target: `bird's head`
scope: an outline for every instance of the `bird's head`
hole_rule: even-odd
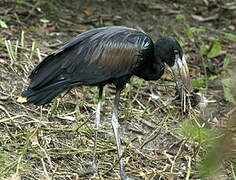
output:
[[[155,56],[170,67],[174,75],[175,79],[175,80],[180,91],[182,91],[182,87],[183,88],[189,92],[193,91],[192,90],[189,73],[188,66],[184,57],[182,49],[178,42],[174,39],[169,37],[163,37],[159,39],[158,39],[155,44]]]

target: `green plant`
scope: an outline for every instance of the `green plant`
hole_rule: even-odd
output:
[[[216,137],[216,132],[213,131],[213,130],[202,127],[200,127],[193,123],[185,121],[185,122],[180,123],[177,129],[177,134],[183,138],[181,139],[186,139],[193,142],[198,144],[200,146],[204,148],[212,147],[215,143]]]
[[[14,41],[15,40],[4,40],[5,45],[10,61],[9,67],[16,73],[21,71],[25,72],[25,73],[29,71],[29,69],[25,69],[24,66],[19,66],[19,62],[21,59],[21,58],[27,61],[27,63],[31,64],[33,66],[34,62],[33,64],[34,59],[40,59],[41,61],[41,56],[40,52],[38,48],[39,44],[33,40],[31,45],[26,44],[25,36],[25,32],[23,30],[21,33],[21,37],[18,39]],[[23,55],[22,52],[22,51],[24,51]]]
[[[232,89],[236,88],[235,87],[235,81],[231,78],[226,78],[221,80],[223,87],[224,96],[225,100],[234,104],[235,105],[236,105],[236,101],[233,94]]]
[[[219,162],[222,160],[223,154],[223,147],[222,149],[220,142],[219,144],[219,139],[220,135],[214,131],[213,130],[202,127],[197,126],[197,125],[190,122],[186,122],[181,123],[177,129],[178,136],[179,134],[183,140],[184,138],[188,142],[192,143],[197,146],[196,150],[197,150],[195,159],[197,160],[197,166],[195,166],[197,174],[201,178],[210,176],[218,166]]]
[[[219,77],[215,76],[212,76],[208,77],[202,77],[195,79],[192,80],[192,84],[193,88],[205,88],[210,81],[213,81],[217,79]]]
[[[225,100],[230,102],[234,104],[236,104],[234,97],[232,94],[232,89],[236,87],[231,85],[236,83],[232,81],[232,78],[226,77],[228,78],[223,77],[228,73],[232,73],[231,67],[229,66],[231,62],[231,58],[229,56],[225,56],[223,62],[223,67],[213,76],[209,76],[207,72],[207,68],[208,66],[206,61],[210,59],[216,58],[222,54],[222,46],[220,41],[215,38],[212,37],[210,38],[214,40],[207,41],[200,36],[202,32],[203,33],[206,32],[205,28],[201,27],[191,27],[186,21],[186,19],[184,15],[177,15],[175,20],[179,21],[184,24],[184,29],[185,35],[190,41],[194,43],[197,51],[201,57],[202,63],[202,67],[204,71],[204,75],[203,75],[198,78],[196,78],[192,79],[192,84],[193,88],[197,88],[204,92],[206,91],[209,83],[213,81],[218,80],[222,83],[224,98]],[[228,33],[223,33],[224,37],[229,40],[235,42],[236,42],[236,37],[234,34]],[[178,34],[177,39],[177,40],[183,44],[185,42],[181,39],[185,39],[179,35]]]

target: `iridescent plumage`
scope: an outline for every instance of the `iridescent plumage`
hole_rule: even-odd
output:
[[[116,88],[116,92],[111,120],[117,147],[121,179],[125,180],[130,179],[125,175],[122,154],[122,148],[120,142],[118,116],[118,106],[121,92],[125,85],[129,80],[131,76],[135,75],[146,80],[157,80],[164,74],[164,63],[174,68],[173,72],[178,75],[174,77],[181,77],[175,80],[183,81],[182,85],[189,86],[189,77],[187,65],[183,58],[182,50],[177,41],[168,37],[161,38],[154,43],[148,35],[135,29],[118,26],[112,26],[94,29],[83,33],[72,39],[56,51],[47,57],[33,69],[29,77],[31,81],[27,89],[21,94],[26,97],[29,102],[38,105],[43,105],[48,103],[59,94],[76,86],[84,85],[95,86],[99,86],[99,101],[96,109],[95,126],[95,133],[94,152],[96,152],[97,129],[99,128],[101,103],[103,86],[109,83],[115,84]],[[93,160],[94,164],[93,167],[96,171],[96,153],[94,153]]]
[[[48,103],[61,92],[78,85],[104,85],[108,83],[113,83],[118,86],[123,86],[133,74],[147,80],[158,80],[163,73],[164,67],[160,60],[154,57],[154,45],[151,39],[144,33],[130,28],[115,26],[107,27],[99,28],[85,32],[81,34],[69,41],[63,46],[43,60],[31,73],[29,77],[31,82],[27,90],[22,95],[26,96],[29,102],[38,105],[42,105]]]

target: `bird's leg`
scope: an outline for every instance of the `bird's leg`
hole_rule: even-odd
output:
[[[119,129],[118,114],[118,108],[120,97],[121,90],[124,88],[117,88],[115,97],[114,102],[113,109],[112,118],[111,120],[114,134],[117,147],[118,155],[119,162],[120,174],[122,180],[126,180],[128,179],[125,174],[123,161],[122,157],[123,151],[121,147],[120,137],[119,133]]]
[[[97,164],[96,160],[97,162],[96,158],[97,159],[96,153],[97,145],[98,131],[100,123],[100,114],[101,108],[102,98],[103,90],[103,86],[100,86],[99,89],[99,93],[98,104],[97,104],[95,117],[94,124],[95,133],[94,148],[93,160],[93,164],[92,167],[94,171],[97,171],[97,165],[95,164]]]

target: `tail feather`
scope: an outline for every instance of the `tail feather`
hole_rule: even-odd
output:
[[[28,102],[32,103],[36,105],[43,105],[51,102],[53,98],[54,98],[61,93],[72,87],[76,84],[78,85],[80,83],[74,81],[72,75],[66,71],[69,71],[63,67],[69,63],[69,62],[73,61],[75,57],[70,55],[66,50],[65,52],[61,53],[54,53],[45,58],[31,73],[29,77],[31,81],[27,89],[22,94],[22,96],[26,97]],[[74,52],[72,49],[70,53]]]
[[[71,88],[72,84],[73,83],[64,82],[60,82],[62,83],[56,83],[49,86],[44,87],[39,89],[31,89],[30,87],[22,93],[22,96],[27,98],[27,101],[36,105],[42,105],[50,103],[52,100],[54,98],[60,94],[61,93]]]
[[[61,75],[65,73],[67,73],[63,67],[65,63],[67,63],[74,60],[74,56],[69,56],[68,52],[64,52],[64,54],[55,54],[57,55],[52,54],[45,58],[31,73],[29,77],[31,80],[31,82],[30,87],[34,89],[35,88],[39,88],[43,87],[50,82],[56,79]],[[74,51],[70,52],[71,53]]]

